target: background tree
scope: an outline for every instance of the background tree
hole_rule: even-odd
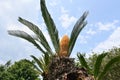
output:
[[[15,80],[14,76],[6,70],[10,67],[11,62],[9,60],[7,63],[3,64],[0,65],[0,80]]]
[[[38,71],[36,71],[34,67],[30,62],[29,60],[24,59],[22,60],[21,60],[17,62],[15,62],[12,66],[11,64],[11,68],[10,66],[7,71],[12,74],[15,78],[15,80],[19,79],[20,80],[39,80],[38,76],[39,78],[39,74]]]
[[[120,78],[119,79],[120,75],[120,61],[118,62],[117,62],[113,65],[112,65],[110,69],[104,77],[103,80],[119,80]],[[111,49],[107,52],[108,54],[103,61],[101,71],[102,69],[109,60],[112,59],[117,56],[120,56],[120,48],[113,47],[115,48]]]
[[[94,76],[96,80],[119,80],[120,74],[119,70],[120,68],[120,48],[114,48],[106,52],[102,52],[101,54],[96,53],[92,53],[94,54],[88,58],[83,58],[85,57],[81,54],[79,54],[77,55],[80,62],[81,66],[85,67],[92,75],[93,73],[93,77]]]
[[[8,61],[7,64],[3,65],[0,66],[0,80],[39,80],[39,75],[38,71],[36,71],[34,67],[30,62],[29,60],[24,59],[22,60],[21,60],[17,62],[13,63],[15,64],[9,65],[8,65],[10,62],[10,60],[8,64]]]

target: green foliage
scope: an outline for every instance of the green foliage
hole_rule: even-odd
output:
[[[10,73],[7,71],[7,70],[11,63],[9,60],[6,64],[5,62],[5,65],[2,65],[1,63],[0,68],[0,80],[15,80],[14,76]]]
[[[51,58],[52,57],[48,54],[46,54],[41,57],[39,59],[32,55],[31,56],[35,62],[33,65],[34,65],[36,69],[40,72],[41,76],[43,73],[47,74],[48,72],[48,68]]]
[[[11,35],[22,38],[28,41],[38,48],[41,52],[45,54],[45,52],[39,45],[32,36],[27,33],[23,31],[17,30],[10,30],[7,32]]]
[[[42,16],[44,19],[45,23],[47,27],[48,32],[50,36],[52,42],[56,52],[57,54],[59,52],[60,48],[59,44],[59,40],[58,31],[54,23],[54,22],[51,17],[47,9],[45,2],[45,0],[40,0],[40,4],[41,8]]]
[[[87,69],[90,74],[91,72],[91,70],[86,61],[83,55],[79,53],[77,55],[78,59],[80,62],[81,66]]]
[[[119,78],[117,77],[118,76],[119,76],[120,76],[119,68],[120,66],[120,49],[112,49],[111,51],[105,52],[104,52],[99,55],[97,53],[95,54],[91,57],[87,58],[88,61],[87,62],[83,55],[82,54],[78,55],[78,59],[79,59],[81,65],[87,69],[89,72],[89,68],[91,70],[93,70],[92,73],[95,78],[95,80],[96,80],[114,80]],[[117,71],[116,69],[116,72],[112,69],[115,69],[115,67],[119,69]],[[114,75],[114,77],[111,75],[114,74],[116,73],[118,74],[116,74],[117,76],[116,76]],[[111,78],[112,76],[112,79]]]
[[[14,76],[9,72],[5,71],[1,72],[0,73],[0,80],[16,80]]]
[[[33,64],[34,66],[36,66],[35,68],[40,72],[41,75],[45,71],[45,66],[44,63],[42,59],[38,59],[35,56],[31,55],[31,57],[33,58],[34,61],[35,61],[35,63],[37,63],[38,67],[36,66],[36,64]],[[38,67],[40,67],[38,68]],[[40,68],[40,69],[39,69]]]
[[[119,80],[120,74],[120,61],[118,61],[110,67],[109,70],[104,77],[103,80]],[[105,62],[101,65],[103,66],[101,67],[105,67],[108,62],[115,57],[120,56],[120,48],[118,48],[114,47],[114,48],[109,50],[108,53],[108,54],[105,58],[103,62]],[[101,69],[103,70],[104,68]]]
[[[4,65],[0,65],[0,72],[6,71],[5,70],[5,69]]]
[[[35,35],[36,37],[37,35],[36,40],[42,44],[46,50],[47,51],[50,53],[52,53],[52,51],[44,35],[40,29],[34,24],[26,20],[21,18],[20,16],[18,20],[18,21],[25,25],[32,31],[36,34]]]
[[[103,53],[98,56],[94,66],[94,71],[93,74],[94,72],[94,77],[97,78],[100,72],[100,69],[102,61],[107,54],[108,53]]]
[[[0,72],[2,72],[6,71],[7,68],[11,65],[11,61],[10,60],[8,61],[3,65],[1,63],[0,68]]]
[[[69,46],[68,55],[69,57],[73,49],[78,36],[82,29],[86,26],[87,22],[85,20],[88,14],[88,12],[84,12],[84,13],[76,23],[74,27],[73,28],[70,38]]]
[[[39,74],[35,69],[33,65],[31,64],[29,60],[23,59],[25,60],[21,60],[17,62],[16,62],[12,65],[8,64],[11,62],[7,62],[5,65],[1,65],[0,68],[1,72],[0,70],[0,80],[39,80]]]
[[[10,66],[7,71],[11,73],[15,78],[17,80],[17,79],[24,80],[38,80],[39,75],[37,71],[36,71],[32,65],[33,64],[30,64],[28,60],[24,59],[26,60],[22,60],[18,62],[15,62],[13,66],[12,64],[11,68]]]
[[[99,74],[98,80],[102,80],[102,79],[104,76],[110,69],[112,65],[119,61],[120,63],[120,56],[115,56],[117,57],[112,58],[105,66],[103,70],[100,75]]]

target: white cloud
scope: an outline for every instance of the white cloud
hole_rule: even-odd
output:
[[[49,3],[50,6],[54,7],[58,5],[60,3],[59,0],[51,0]]]
[[[72,23],[76,21],[76,18],[72,16],[69,16],[69,14],[62,14],[60,18],[60,19],[62,23],[62,25],[64,28],[68,28]]]
[[[79,35],[78,39],[81,41],[78,41],[82,44],[86,44],[87,43],[87,39],[90,38],[86,35]]]
[[[6,22],[10,21],[14,21],[11,19],[14,19],[19,16],[23,16],[26,15],[27,12],[27,16],[32,15],[30,14],[35,15],[32,17],[36,16],[37,12],[38,10],[39,12],[38,7],[39,6],[35,4],[38,4],[37,1],[31,0],[19,0],[21,1],[15,0],[14,1],[8,0],[2,0],[4,1],[0,1],[0,17],[6,21]],[[32,12],[30,11],[33,10]]]
[[[90,29],[85,30],[85,33],[81,35],[78,36],[80,37],[78,37],[80,41],[81,44],[86,44],[88,42],[88,38],[89,39],[98,32],[94,31],[92,28],[88,28]]]
[[[64,7],[61,7],[61,13],[62,13],[65,14],[63,13],[68,13],[68,9],[67,11]]]
[[[95,52],[102,52],[102,51],[110,49],[115,46],[116,47],[120,47],[120,34],[119,36],[120,32],[120,27],[116,28],[112,34],[108,37],[108,39],[98,44],[93,50]]]
[[[115,29],[116,25],[119,21],[117,20],[112,21],[114,22],[105,23],[105,24],[101,22],[99,22],[95,25],[100,29],[98,30],[103,30],[108,31],[114,29]]]
[[[61,20],[62,27],[67,28],[73,23],[76,22],[77,19],[73,16],[71,16],[68,14],[68,10],[65,10],[64,7],[61,7],[61,13],[62,13],[60,17],[59,18],[60,22]]]
[[[92,35],[96,34],[96,31],[95,31],[91,29],[90,29],[86,32],[88,35]]]

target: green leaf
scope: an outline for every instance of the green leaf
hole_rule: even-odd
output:
[[[18,21],[25,25],[36,34],[39,40],[38,40],[46,50],[50,53],[52,53],[52,51],[44,35],[40,29],[34,24],[26,20],[21,18],[20,16],[18,20],[20,20]]]
[[[44,72],[45,70],[43,63],[43,62],[36,58],[35,56],[31,55],[31,56],[37,64],[42,71]]]
[[[73,49],[78,36],[82,29],[86,26],[87,22],[85,20],[86,16],[87,18],[88,12],[84,12],[84,13],[76,23],[73,29],[70,37],[69,50],[68,54],[70,54],[68,55],[69,57],[71,53]]]
[[[89,72],[90,74],[91,72],[91,71],[88,65],[87,64],[86,60],[85,59],[81,53],[78,53],[77,56],[80,62],[82,67],[86,68]]]
[[[42,70],[38,68],[38,66],[34,64],[35,63],[28,60],[25,61],[27,62],[34,66],[34,67],[38,72],[39,70],[40,75],[41,74],[44,72]]]
[[[17,30],[10,30],[9,29],[8,34],[18,37],[22,38],[28,41],[38,48],[41,52],[45,54],[46,53],[36,42],[30,35],[23,31]]]
[[[108,53],[105,53],[101,54],[98,56],[94,66],[94,76],[95,78],[99,75],[100,71],[101,64],[103,59],[107,54]]]
[[[59,46],[59,42],[58,31],[54,23],[54,22],[51,17],[46,7],[45,0],[41,0],[40,2],[41,6],[41,9],[42,15],[44,19],[45,23],[47,27],[48,32],[50,36],[52,42],[55,49],[56,53],[58,53],[60,48]]]
[[[98,80],[102,80],[102,79],[106,73],[110,70],[111,66],[117,62],[120,62],[120,56],[117,56],[113,58],[105,65],[105,67],[101,73],[98,78]]]
[[[46,67],[49,63],[51,58],[51,54],[50,56],[48,52],[44,55],[43,56],[43,57]]]
[[[7,67],[9,67],[11,64],[11,60],[10,60],[6,62],[5,65]]]

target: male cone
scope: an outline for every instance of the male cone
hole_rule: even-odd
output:
[[[64,35],[61,40],[60,43],[60,49],[59,56],[63,56],[61,57],[65,56],[64,57],[68,56],[68,51],[69,41],[69,37],[66,35]]]

